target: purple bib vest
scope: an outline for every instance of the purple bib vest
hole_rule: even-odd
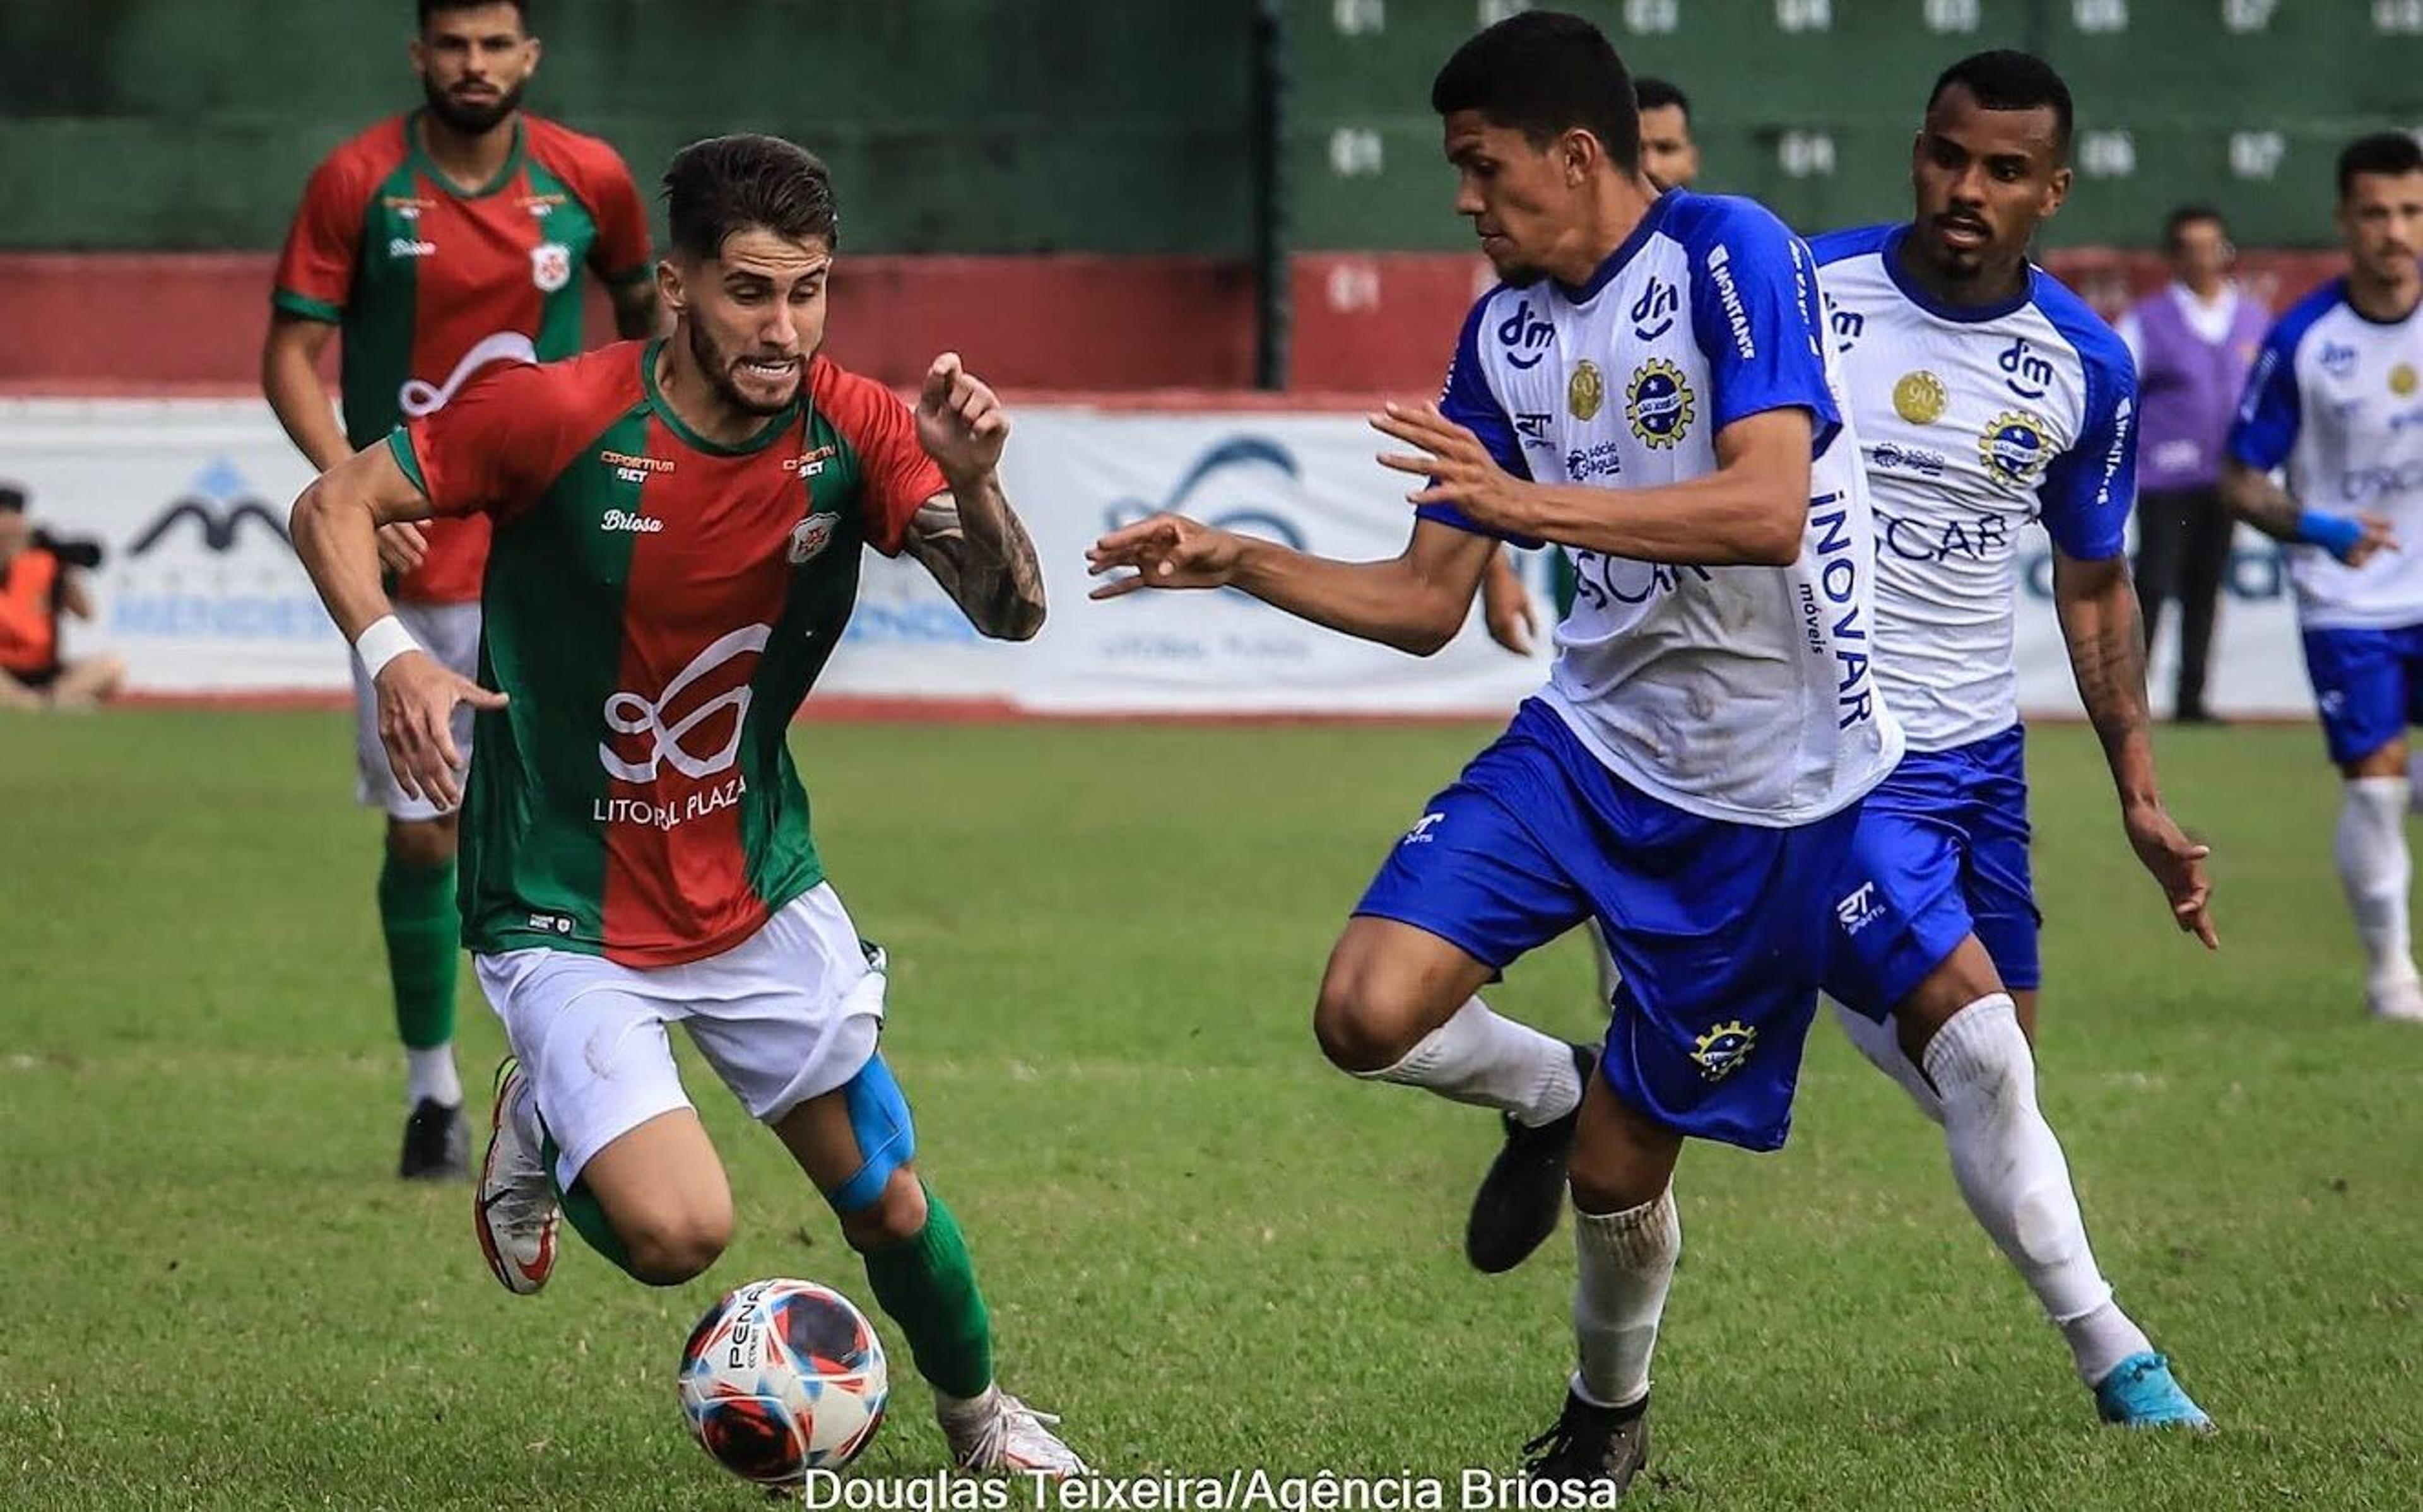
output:
[[[2134,307],[2141,332],[2139,478],[2141,493],[2208,487],[2218,481],[2225,437],[2247,374],[2269,326],[2269,316],[2257,301],[2241,292],[2228,333],[2220,344],[2208,343],[2191,327],[2173,290],[2166,288]]]

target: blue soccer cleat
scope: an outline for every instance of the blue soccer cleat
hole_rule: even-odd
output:
[[[2098,1413],[2103,1422],[2136,1428],[2180,1426],[2200,1432],[2213,1432],[2214,1423],[2185,1393],[2172,1373],[2168,1359],[2158,1352],[2143,1351],[2127,1357],[2094,1388]]]

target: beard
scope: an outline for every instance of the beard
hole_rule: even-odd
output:
[[[700,324],[693,323],[689,325],[688,339],[690,354],[721,399],[736,410],[754,416],[769,417],[783,413],[797,401],[800,383],[804,382],[805,361],[800,364],[800,374],[785,396],[778,402],[769,403],[752,400],[741,391],[731,375],[734,360],[720,349]]]
[[[480,136],[494,129],[520,106],[525,86],[519,85],[502,92],[495,100],[468,101],[456,98],[424,78],[424,92],[430,112],[450,130],[464,136]]]

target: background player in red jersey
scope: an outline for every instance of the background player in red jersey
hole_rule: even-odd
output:
[[[478,1189],[477,1231],[494,1274],[512,1291],[535,1292],[551,1274],[558,1213],[639,1280],[673,1285],[705,1270],[730,1239],[733,1207],[721,1161],[680,1084],[663,1027],[676,1020],[741,1103],[774,1130],[837,1213],[878,1300],[907,1336],[958,1462],[974,1470],[1063,1475],[1086,1468],[1037,1414],[993,1382],[989,1315],[957,1221],[915,1173],[910,1110],[876,1047],[887,978],[826,880],[785,738],[792,715],[841,638],[855,601],[862,545],[916,556],[987,636],[1030,638],[1045,612],[1038,564],[997,477],[1009,421],[993,394],[948,354],[931,364],[916,409],[820,355],[836,218],[824,165],[788,142],[739,135],[686,148],[666,174],[673,256],[657,271],[673,334],[549,366],[506,366],[324,475],[294,506],[295,547],[376,683],[381,732],[399,784],[451,806],[457,795],[456,706],[480,710],[464,812],[464,932],[516,1055],[500,1070],[493,1136]],[[480,685],[421,653],[380,592],[374,530],[433,514],[494,520]]]
[[[487,363],[572,356],[581,346],[585,267],[607,281],[622,335],[647,335],[657,321],[644,211],[626,167],[609,145],[523,112],[519,103],[541,54],[519,0],[420,0],[411,60],[426,94],[426,108],[387,119],[336,149],[310,177],[279,263],[262,369],[263,391],[295,445],[323,471],[384,435],[402,418],[439,409]],[[400,1036],[406,1051],[408,1110],[399,1170],[405,1178],[466,1175],[467,1140],[452,1047],[457,938],[454,914],[456,823],[451,809],[397,786],[378,743],[373,689],[356,663],[358,795],[388,815],[378,898]],[[389,527],[379,543],[401,617],[423,647],[460,673],[471,671],[480,632],[479,592],[489,535],[484,518]],[[331,416],[317,370],[318,356],[341,329],[343,431]],[[471,736],[467,712],[454,733],[459,746]]]

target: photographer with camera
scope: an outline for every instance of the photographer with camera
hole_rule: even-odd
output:
[[[26,494],[20,488],[0,483],[0,709],[89,708],[114,695],[124,678],[124,663],[115,656],[98,655],[69,660],[60,655],[59,620],[62,612],[87,621],[92,617],[92,606],[80,574],[98,566],[103,553],[95,541],[57,538],[35,527],[25,514]]]

